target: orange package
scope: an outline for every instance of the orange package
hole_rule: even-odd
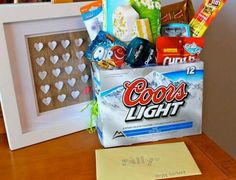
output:
[[[102,0],[99,0],[95,1],[81,7],[80,10],[81,14],[87,13],[88,12],[94,9],[95,8],[101,7],[102,5]]]
[[[155,62],[159,65],[170,65],[175,64],[192,63],[200,60],[200,55],[204,47],[204,38],[182,37],[158,37],[157,40],[156,44],[157,54],[157,62]]]
[[[87,30],[90,38],[92,40],[94,40],[99,32],[102,30],[103,24],[103,12],[102,1],[100,0],[99,1],[95,1],[85,5],[80,8],[81,16]]]

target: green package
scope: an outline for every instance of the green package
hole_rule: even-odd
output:
[[[147,18],[149,19],[152,33],[152,35],[155,43],[156,38],[160,35],[161,21],[160,23],[161,14],[161,10],[160,12],[161,6],[160,0],[130,0],[130,3],[133,8],[139,13],[141,19],[142,18]]]

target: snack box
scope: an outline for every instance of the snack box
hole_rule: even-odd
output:
[[[143,68],[112,70],[104,70],[99,68],[96,63],[92,63],[92,69],[94,90],[98,103],[99,117],[97,121],[97,130],[100,141],[104,147],[109,147],[127,145],[138,143],[179,137],[200,134],[202,130],[202,112],[204,63],[200,61],[194,63],[165,66],[151,66]]]
[[[113,34],[113,22],[112,24],[113,19],[113,15],[117,8],[121,6],[129,5],[129,0],[124,0],[114,1],[108,0],[104,0],[102,1],[103,5],[104,15],[103,30],[108,32],[112,34]]]

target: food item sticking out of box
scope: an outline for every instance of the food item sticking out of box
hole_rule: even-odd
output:
[[[126,62],[132,67],[139,67],[144,66],[155,65],[156,61],[156,50],[154,45],[148,41],[148,40],[136,37],[130,42],[127,48],[127,53]]]
[[[95,39],[89,46],[85,54],[86,57],[93,62],[96,62],[101,68],[106,69],[127,68],[128,66],[135,67],[146,66],[151,65],[155,65],[156,61],[156,52],[155,45],[149,42],[148,40],[137,37],[130,42],[128,46],[119,40],[115,37],[106,32],[100,31],[98,35]]]
[[[189,37],[191,38],[173,37],[159,37],[156,44],[157,50],[157,64],[160,65],[171,65],[175,64],[192,63],[198,61],[200,61],[200,53],[202,52],[204,44],[204,39],[202,38],[195,38]]]
[[[92,42],[85,53],[85,55],[89,60],[97,62],[105,60],[112,60],[116,66],[120,68],[124,66],[125,62],[125,59],[127,55],[127,45],[115,37],[103,31],[100,31],[97,36]],[[104,64],[100,64],[102,65],[106,66]]]
[[[204,0],[204,2],[201,6],[196,14],[192,20],[191,19],[190,25],[192,32],[193,37],[202,37],[205,32],[209,26],[216,16],[220,11],[225,4],[227,0]]]
[[[162,26],[161,30],[161,34],[162,36],[171,37],[191,37],[191,35],[190,26],[188,24],[180,23],[170,23],[172,24],[167,24]]]
[[[170,4],[161,8],[161,24],[163,25],[171,23],[186,23],[188,24],[194,16],[195,12],[194,11],[193,5],[191,1],[192,0],[183,0],[181,1],[176,3]]]
[[[116,1],[108,0],[103,0],[104,16],[104,23],[103,30],[115,36],[121,40],[125,42],[129,42],[130,41],[137,36],[148,40],[152,42],[159,36],[160,32],[160,9],[161,7],[160,0],[120,0]]]
[[[137,36],[138,37],[145,39],[152,43],[153,43],[152,31],[151,30],[150,23],[148,18],[144,18],[146,19],[138,19],[136,20],[135,33]]]
[[[89,36],[91,40],[94,40],[98,33],[98,32],[102,30],[103,24],[103,12],[102,3],[101,1],[97,1],[86,5],[80,8],[81,15],[84,23],[88,32]]]
[[[161,12],[160,14],[161,4],[160,0],[130,0],[130,3],[133,8],[139,13],[140,17],[140,18],[145,19],[143,18],[148,18],[150,22],[151,32],[152,30],[152,36],[154,40],[160,35],[160,31],[161,25],[160,20]]]
[[[119,38],[125,34],[134,35],[129,33],[132,32],[134,23],[137,18],[139,18],[139,16],[135,10],[131,7],[130,6],[129,0],[116,0],[118,1],[110,0],[103,0],[104,18],[104,23],[103,30],[107,32],[112,35],[118,34],[118,28],[119,28],[123,31],[121,32],[119,32]],[[132,27],[126,25],[130,24],[130,21],[132,24],[133,22]],[[126,13],[125,10],[125,9],[129,11],[130,14]],[[129,20],[129,15],[133,21],[132,23],[130,19]],[[129,37],[130,40],[133,37]],[[116,27],[118,26],[118,25],[122,27]],[[129,40],[124,40],[127,41]]]
[[[132,40],[135,36],[134,32],[135,26],[134,22],[139,18],[139,14],[129,5],[125,5],[123,6],[118,6],[115,10],[112,16],[112,20],[113,30],[114,35],[122,41],[128,42]]]

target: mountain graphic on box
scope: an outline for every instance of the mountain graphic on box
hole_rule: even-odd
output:
[[[164,86],[166,87],[170,84],[175,84],[173,85],[177,86],[182,83],[180,82],[185,82],[187,85],[187,90],[189,93],[189,97],[187,98],[196,98],[200,100],[201,100],[201,94],[196,92],[202,92],[203,86],[203,81],[196,81],[196,83],[190,82],[183,79],[178,79],[177,81],[173,81],[162,74],[156,71],[152,71],[152,72],[145,76],[144,79],[146,79],[148,83],[148,86],[152,88],[152,89],[156,89],[160,86]],[[123,104],[122,100],[124,91],[124,87],[122,86],[118,86],[117,88],[113,88],[113,90],[112,91],[108,90],[110,92],[108,93],[104,93],[102,94],[106,94],[102,96],[102,103],[107,106],[113,108],[113,109],[126,110],[126,108]]]

